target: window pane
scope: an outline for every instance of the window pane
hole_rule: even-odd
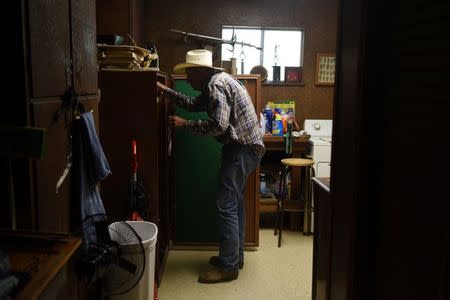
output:
[[[279,45],[277,52],[278,61],[276,65],[281,66],[281,81],[284,81],[284,66],[300,66],[301,49],[302,31],[284,30],[266,30],[264,34],[264,42],[263,49],[264,47],[263,64],[268,71],[268,80],[272,80],[273,78],[272,66],[275,65],[274,57],[275,53],[275,45]]]
[[[234,57],[234,54],[232,50],[233,48],[231,45],[227,44],[222,44],[222,48],[221,55],[222,60],[230,60],[231,57]],[[222,31],[222,39],[231,40],[233,30],[231,29],[223,28]]]
[[[251,69],[257,65],[263,64],[268,72],[268,80],[273,81],[273,72],[272,67],[275,63],[274,58],[275,46],[278,45],[277,52],[277,56],[278,60],[276,65],[280,66],[280,80],[284,81],[284,66],[301,66],[302,48],[302,30],[282,29],[244,28],[246,27],[234,27],[234,32],[237,42],[243,42],[264,48],[262,51],[252,47],[235,44],[234,50],[231,45],[225,44],[222,45],[222,60],[229,60],[233,57],[236,58],[237,70],[238,74],[242,73],[241,68],[242,58],[244,58],[244,74],[249,74]],[[231,40],[233,33],[233,26],[223,26],[222,35],[223,39]],[[263,39],[265,42],[261,45]]]
[[[236,58],[237,70],[238,74],[242,74],[241,66],[243,59],[244,67],[244,74],[249,74],[251,69],[255,66],[260,64],[260,59],[261,55],[260,50],[253,47],[238,45],[240,44],[235,44],[234,51],[232,45],[222,44],[222,60],[229,60],[233,57]],[[234,32],[236,37],[236,42],[242,42],[250,44],[259,47],[261,46],[261,29],[247,29],[235,28]],[[224,28],[222,31],[222,38],[225,39],[231,40],[233,31],[231,28]]]

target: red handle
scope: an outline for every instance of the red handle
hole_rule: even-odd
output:
[[[137,170],[138,166],[137,157],[137,144],[136,140],[132,140],[132,156],[131,169],[133,178],[136,179]]]
[[[136,145],[137,145],[136,140],[132,140],[132,154],[135,155],[137,154]]]
[[[129,219],[129,220],[134,221],[143,221],[143,219],[138,212],[134,211],[134,213],[133,211]]]

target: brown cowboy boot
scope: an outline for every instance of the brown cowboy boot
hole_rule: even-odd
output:
[[[239,271],[237,270],[228,271],[222,270],[216,267],[213,270],[207,271],[203,273],[199,276],[198,281],[200,283],[217,283],[230,281],[234,280],[238,278]]]
[[[219,263],[219,257],[217,256],[212,256],[209,261],[209,263],[215,266],[220,266]],[[243,269],[244,263],[243,261],[239,261],[239,269]]]

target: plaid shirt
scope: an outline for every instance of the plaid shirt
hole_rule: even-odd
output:
[[[265,149],[259,129],[258,119],[250,96],[242,83],[224,71],[213,75],[204,91],[198,97],[191,97],[169,89],[167,92],[168,96],[179,106],[189,111],[206,111],[209,117],[204,120],[188,120],[186,125],[195,135],[213,135],[220,142],[225,144],[234,142],[239,144],[252,146],[256,155],[261,158],[265,153]]]

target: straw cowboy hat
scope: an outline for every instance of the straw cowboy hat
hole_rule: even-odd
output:
[[[174,73],[184,73],[186,68],[199,67],[205,67],[221,71],[225,69],[221,68],[215,67],[212,66],[212,52],[208,50],[204,49],[196,49],[187,52],[186,57],[186,62],[178,64],[173,68]]]

